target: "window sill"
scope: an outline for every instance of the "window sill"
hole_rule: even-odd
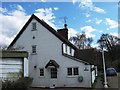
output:
[[[38,53],[31,53],[31,55],[36,55]]]
[[[45,76],[39,76],[39,78],[45,78]]]
[[[34,30],[30,30],[33,31],[37,31],[37,29],[32,29]]]
[[[55,80],[58,78],[51,78],[49,79]]]
[[[72,76],[67,76],[67,78],[75,78],[79,76],[80,75],[70,75]]]

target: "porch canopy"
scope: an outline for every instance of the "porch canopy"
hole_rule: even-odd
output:
[[[50,60],[46,65],[45,68],[51,67],[58,68],[59,68],[59,64],[54,60]]]

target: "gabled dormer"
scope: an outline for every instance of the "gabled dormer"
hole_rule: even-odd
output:
[[[74,56],[74,54],[75,50],[71,47],[64,43],[62,45],[62,54],[71,55],[69,56]]]

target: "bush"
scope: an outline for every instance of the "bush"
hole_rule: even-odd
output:
[[[33,79],[29,77],[24,77],[20,78],[18,80],[14,81],[7,80],[2,83],[2,90],[27,90],[31,83],[32,83]]]
[[[117,72],[120,72],[120,63],[116,66]]]

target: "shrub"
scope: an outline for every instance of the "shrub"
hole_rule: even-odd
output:
[[[33,79],[29,77],[24,77],[20,78],[18,80],[14,81],[7,80],[2,83],[2,90],[27,90],[30,85],[31,84]]]
[[[120,72],[120,63],[116,66],[117,72]]]

